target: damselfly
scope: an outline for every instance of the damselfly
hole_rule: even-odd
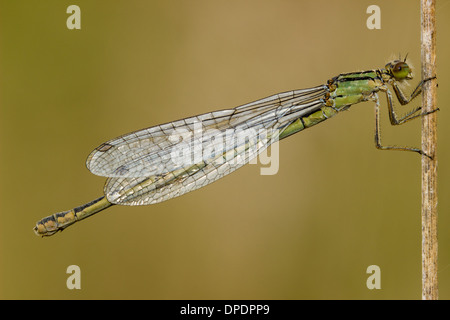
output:
[[[360,102],[371,101],[375,102],[375,144],[378,149],[411,151],[424,154],[421,149],[395,146],[383,146],[380,139],[379,120],[379,102],[378,91],[386,94],[390,121],[391,125],[399,125],[422,115],[420,107],[414,108],[404,116],[398,117],[393,106],[393,97],[387,85],[391,85],[399,102],[403,105],[407,104],[421,93],[424,80],[420,82],[408,98],[400,88],[401,83],[412,79],[412,70],[405,60],[393,60],[383,68],[359,72],[343,73],[329,80],[324,85],[281,93],[231,109],[217,111],[160,125],[127,134],[102,144],[91,153],[87,160],[87,167],[93,174],[108,177],[104,187],[105,195],[91,202],[71,210],[57,213],[38,221],[34,229],[35,233],[40,236],[49,236],[75,223],[115,204],[126,205],[147,205],[167,200],[197,189],[213,182],[234,171],[250,161],[276,141],[313,126]]]

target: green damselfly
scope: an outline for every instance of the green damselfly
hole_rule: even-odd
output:
[[[385,68],[341,74],[329,80],[324,85],[281,93],[234,108],[212,112],[152,127],[127,134],[102,144],[91,153],[87,160],[87,167],[93,174],[108,177],[104,187],[104,196],[72,210],[56,213],[37,222],[34,231],[38,236],[49,236],[79,221],[115,204],[126,205],[144,205],[158,203],[197,189],[215,181],[243,166],[276,141],[313,126],[360,102],[371,101],[375,102],[375,144],[378,149],[411,151],[424,154],[421,149],[395,146],[383,146],[380,139],[379,120],[379,92],[386,93],[390,123],[394,125],[399,125],[422,115],[420,107],[414,108],[404,116],[398,117],[393,106],[393,97],[387,85],[392,86],[398,101],[403,105],[407,104],[421,93],[423,83],[429,79],[422,80],[408,98],[400,88],[401,83],[412,79],[412,70],[405,60],[395,60],[387,64]],[[189,150],[182,158],[178,155],[184,151]]]

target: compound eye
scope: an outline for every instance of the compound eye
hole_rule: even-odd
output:
[[[394,77],[399,80],[406,79],[411,71],[407,63],[403,62],[397,62],[392,68],[391,70]]]

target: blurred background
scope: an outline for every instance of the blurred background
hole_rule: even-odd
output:
[[[101,196],[105,179],[89,173],[84,164],[89,153],[102,142],[135,130],[215,110],[234,107],[275,93],[319,85],[341,73],[385,67],[390,58],[407,55],[417,70],[409,91],[420,81],[420,1],[260,1],[64,1],[0,1],[0,299],[421,299],[421,162],[419,154],[381,151],[374,147],[374,109],[372,103],[359,104],[332,119],[280,142],[280,168],[277,175],[260,176],[260,164],[247,166],[209,186],[163,203],[140,207],[115,206],[49,238],[37,238],[31,228],[44,216],[78,206]],[[450,182],[449,107],[449,71],[450,1],[437,1],[439,140],[439,298],[450,299]],[[398,127],[389,126],[385,97],[381,97],[383,144],[420,146],[420,119]],[[66,289],[66,267],[77,264],[81,269],[81,290]],[[68,30],[66,8],[73,3],[81,7],[81,30]],[[381,8],[381,30],[368,30],[366,8],[375,3]],[[377,264],[381,270],[381,290],[368,290],[366,268]],[[420,97],[408,107],[400,107],[400,115],[420,103]]]

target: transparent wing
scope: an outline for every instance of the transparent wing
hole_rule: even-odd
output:
[[[242,135],[252,138],[252,134],[263,129],[281,130],[303,115],[321,107],[323,97],[327,86],[319,86],[314,88],[284,92],[233,109],[221,110],[152,127],[130,133],[104,143],[95,149],[89,156],[86,163],[88,169],[93,173],[100,176],[113,177],[134,178],[156,176],[185,168],[192,163],[210,162],[216,155],[226,153],[237,146],[230,141],[238,140]],[[198,150],[214,150],[214,152],[198,152]]]
[[[207,161],[168,173],[156,176],[131,178],[125,177],[120,177],[108,178],[104,190],[108,200],[112,203],[124,205],[146,205],[161,202],[184,194],[202,187],[213,182],[234,171],[247,163],[251,159],[255,157],[257,153],[263,149],[267,148],[268,142],[255,149],[250,148],[245,152],[241,152],[231,161],[226,161],[220,162],[214,161]]]
[[[218,111],[138,131],[107,142],[93,151],[88,159],[88,168],[94,173],[109,176],[104,188],[105,195],[111,203],[126,205],[146,205],[167,200],[197,189],[217,180],[243,166],[278,139],[284,128],[303,115],[313,112],[323,106],[322,98],[326,89],[322,86],[314,88],[294,91],[279,94],[233,109]],[[175,129],[182,130],[191,139],[180,139],[181,135],[174,134]],[[177,153],[180,149],[187,157],[177,158]]]

